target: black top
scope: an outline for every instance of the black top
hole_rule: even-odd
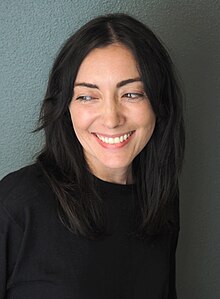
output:
[[[147,299],[171,299],[176,298],[175,283],[175,255],[178,233],[160,235],[152,242],[145,240],[139,240],[127,236],[134,192],[135,185],[121,185],[110,183],[97,179],[97,186],[108,211],[108,220],[113,229],[113,234],[101,241],[93,241],[82,237],[78,237],[65,228],[59,219],[57,214],[55,197],[49,186],[45,182],[45,177],[36,164],[23,168],[6,176],[0,183],[0,299],[46,299],[50,298],[57,299]]]

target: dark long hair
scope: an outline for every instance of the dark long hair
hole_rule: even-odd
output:
[[[60,51],[55,61],[50,74],[47,90],[43,103],[40,116],[40,124],[37,131],[43,129],[45,133],[45,145],[37,158],[37,162],[43,170],[46,175],[59,203],[59,216],[63,223],[75,234],[93,239],[99,238],[107,235],[105,217],[102,201],[95,189],[92,176],[84,156],[82,147],[75,134],[72,124],[68,107],[73,96],[73,86],[79,68],[83,60],[93,49],[104,47],[113,43],[121,43],[131,51],[136,59],[144,86],[156,117],[156,124],[154,132],[149,142],[133,162],[132,169],[137,188],[135,236],[142,238],[146,235],[157,233],[166,228],[178,230],[178,221],[171,217],[172,206],[178,205],[178,178],[182,167],[184,148],[184,129],[182,109],[182,97],[172,62],[164,46],[149,28],[134,18],[125,14],[110,14],[93,19],[82,27],[72,36],[66,42]]]

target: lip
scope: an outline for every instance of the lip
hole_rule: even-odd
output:
[[[106,149],[110,149],[114,150],[115,149],[119,149],[125,146],[132,140],[134,135],[135,135],[135,131],[130,131],[129,132],[122,134],[109,135],[103,134],[97,134],[100,136],[111,138],[119,137],[120,136],[131,133],[132,132],[132,133],[125,141],[115,144],[110,144],[106,143],[99,139],[96,135],[96,133],[92,133],[92,134],[97,142],[104,148]]]

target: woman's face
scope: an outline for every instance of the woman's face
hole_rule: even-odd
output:
[[[69,108],[74,130],[79,141],[82,145],[87,162],[92,172],[98,177],[104,180],[125,183],[132,180],[131,175],[131,168],[132,162],[148,142],[153,132],[155,125],[155,116],[150,103],[144,91],[144,88],[137,67],[137,63],[130,50],[119,44],[113,44],[102,48],[98,48],[91,51],[83,61],[79,69],[74,86],[74,95]]]

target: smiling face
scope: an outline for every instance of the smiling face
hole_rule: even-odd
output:
[[[74,86],[74,95],[69,107],[74,130],[79,141],[82,145],[87,162],[93,174],[101,179],[112,182],[121,183],[128,183],[132,182],[131,171],[132,160],[138,155],[148,142],[153,132],[155,125],[155,116],[150,103],[145,93],[136,62],[130,50],[119,44],[113,44],[102,48],[97,48],[90,52],[83,61],[79,69]]]

